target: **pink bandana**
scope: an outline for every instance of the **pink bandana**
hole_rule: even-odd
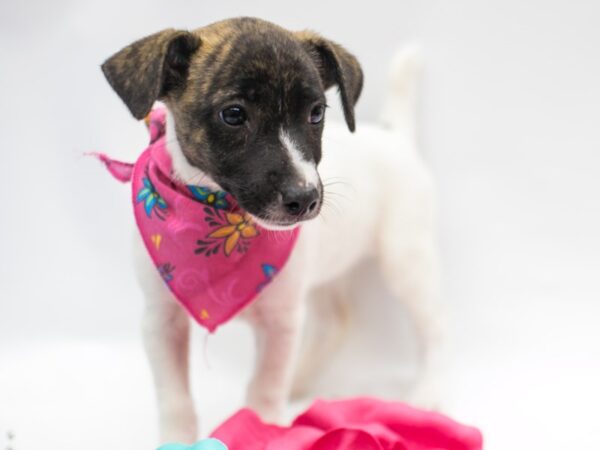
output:
[[[165,109],[154,109],[146,120],[150,133],[150,144],[134,164],[119,162],[101,154],[95,155],[102,161],[113,176],[123,182],[132,181],[132,197],[136,222],[146,247],[161,276],[176,298],[197,321],[212,332],[221,324],[227,321],[256,298],[261,289],[269,283],[286,262],[295,244],[299,230],[274,232],[260,228],[239,206],[231,195],[222,191],[212,191],[204,187],[180,184],[172,178],[171,159],[165,147]]]

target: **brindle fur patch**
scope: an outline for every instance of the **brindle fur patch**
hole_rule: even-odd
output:
[[[191,55],[198,48],[199,42],[196,36],[189,32],[167,29],[141,39],[128,46],[107,60],[101,67],[109,83],[126,104],[135,118],[140,119],[145,117],[156,100],[170,92],[185,85]]]

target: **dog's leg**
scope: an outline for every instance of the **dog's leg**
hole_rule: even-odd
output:
[[[382,258],[383,274],[390,290],[402,303],[409,315],[417,335],[419,375],[415,389],[412,393],[410,400],[421,407],[436,408],[440,406],[438,395],[440,376],[441,319],[439,309],[436,304],[437,296],[437,256],[431,242],[416,242],[409,247],[398,251],[395,255],[390,251],[385,253]]]
[[[151,263],[145,249],[141,249],[136,256],[136,267],[146,301],[143,323],[144,342],[154,379],[159,411],[159,430],[161,443],[171,442],[194,443],[197,436],[197,420],[189,386],[189,370],[188,366],[189,346],[189,320],[186,312],[176,302]]]
[[[171,299],[153,299],[146,307],[143,323],[144,341],[154,379],[159,409],[160,431],[161,442],[173,442],[194,443],[197,433],[197,421],[189,387],[188,363],[189,341],[189,321],[186,312]]]
[[[301,334],[303,320],[305,316],[305,301],[306,290],[299,285],[298,272],[293,268],[294,264],[291,260],[283,271],[265,290],[261,296],[252,306],[247,316],[255,331],[257,354],[254,373],[247,390],[247,404],[261,415],[263,420],[272,421],[281,420],[284,408],[289,398]]]
[[[440,400],[437,396],[439,387],[441,358],[442,315],[438,303],[438,258],[434,234],[433,195],[432,186],[426,181],[428,177],[423,177],[420,189],[412,189],[411,198],[415,203],[396,210],[391,209],[386,221],[381,224],[378,258],[387,286],[404,306],[415,328],[417,337],[420,374],[416,388],[411,399],[415,403],[425,407],[438,407]]]
[[[299,352],[299,357],[295,371],[291,396],[292,401],[306,398],[319,374],[340,348],[346,339],[351,320],[351,306],[347,300],[351,295],[349,280],[345,276],[337,278],[333,281],[310,292],[307,307],[307,318],[304,322],[301,345]]]

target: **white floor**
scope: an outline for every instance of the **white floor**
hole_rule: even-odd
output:
[[[598,418],[600,361],[597,316],[588,310],[574,310],[553,295],[535,299],[513,292],[510,299],[497,294],[488,297],[485,307],[472,304],[469,322],[460,321],[465,310],[451,312],[449,340],[452,349],[441,399],[444,411],[458,419],[480,427],[484,433],[487,450],[542,448],[556,450],[576,447],[580,450],[596,450],[600,444]],[[13,449],[32,450],[41,446],[47,448],[103,450],[107,448],[152,449],[156,441],[155,412],[151,382],[140,340],[134,337],[96,339],[47,339],[0,346],[0,430],[14,432]],[[202,422],[202,433],[206,434],[241,405],[252,359],[251,334],[244,324],[236,322],[207,338],[203,331],[195,329],[193,352],[193,386]],[[320,392],[351,393],[375,393],[389,397],[398,396],[397,385],[384,383],[411,366],[410,340],[398,342],[396,359],[390,349],[391,329],[387,333],[388,349],[358,332],[348,348],[342,350],[337,362],[324,373],[317,388]],[[299,410],[299,404],[289,410],[290,416]],[[379,355],[369,362],[369,354]]]

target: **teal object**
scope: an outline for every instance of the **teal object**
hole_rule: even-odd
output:
[[[161,446],[156,450],[229,450],[220,440],[212,438],[208,438],[210,439],[205,439],[198,442],[196,444],[188,445],[176,443],[166,444]]]

